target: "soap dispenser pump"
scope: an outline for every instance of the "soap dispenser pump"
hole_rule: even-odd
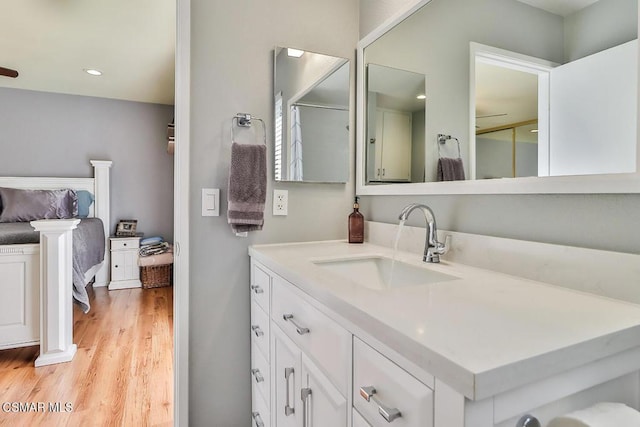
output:
[[[348,220],[348,243],[363,243],[364,239],[364,216],[359,212],[359,208],[358,197],[355,197],[355,201],[353,207],[353,212],[349,215]]]

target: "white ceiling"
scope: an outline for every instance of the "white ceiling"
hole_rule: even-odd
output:
[[[557,15],[565,17],[574,13],[598,1],[599,0],[561,0],[563,1],[555,0],[517,0],[523,3],[528,4],[537,8],[542,9]]]
[[[2,11],[0,15],[0,66],[15,69],[21,74],[15,79],[0,76],[0,87],[5,87],[110,98],[173,105],[174,101],[175,9],[175,0],[0,0]],[[102,70],[103,76],[92,77],[84,72],[87,67]]]
[[[416,99],[416,95],[425,94],[425,76],[421,74],[399,69],[373,64],[368,64],[367,69],[367,79],[368,91],[377,93],[377,106],[397,110],[411,112],[419,111],[425,109],[425,101]]]
[[[538,111],[538,82],[537,75],[476,61],[476,107],[477,125],[479,129],[483,129],[537,119]]]

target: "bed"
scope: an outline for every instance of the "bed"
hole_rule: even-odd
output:
[[[87,219],[46,219],[20,223],[0,224],[0,240],[0,256],[0,349],[6,349],[40,344],[40,354],[35,363],[36,367],[73,360],[77,347],[73,342],[73,299],[78,300],[83,311],[89,311],[88,300],[82,295],[85,284],[95,276],[94,286],[104,286],[108,285],[109,257],[107,242],[110,204],[109,191],[109,175],[112,162],[91,160],[94,172],[91,178],[0,177],[0,188],[50,190],[71,189],[92,194],[95,200],[88,208]],[[80,263],[76,258],[88,251],[100,252],[89,259]],[[89,250],[89,242],[100,242],[90,244],[97,249]],[[96,258],[103,258],[102,263],[95,264]],[[75,244],[80,249],[74,253],[72,249]]]

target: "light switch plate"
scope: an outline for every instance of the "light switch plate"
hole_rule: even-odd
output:
[[[202,216],[220,216],[220,189],[202,188]]]
[[[286,216],[288,213],[288,190],[283,190],[273,189],[273,216]]]

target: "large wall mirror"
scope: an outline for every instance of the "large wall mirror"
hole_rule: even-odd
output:
[[[638,136],[638,0],[483,0],[424,0],[363,39],[358,46],[358,78],[357,193],[363,194],[565,193],[640,192]]]
[[[339,183],[346,183],[349,178],[349,118],[350,76],[349,61],[345,59],[291,48],[276,47],[275,51],[274,66],[274,109],[275,113],[274,124],[274,172],[276,181]]]

